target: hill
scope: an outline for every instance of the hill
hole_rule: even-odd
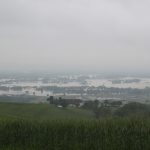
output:
[[[59,108],[52,105],[46,104],[34,104],[12,103],[0,103],[0,149],[5,150],[50,150],[97,150],[99,149],[104,150],[142,150],[150,150],[150,118],[125,118],[102,118],[98,120],[94,119],[94,114],[90,110],[86,110],[77,108]]]
[[[32,104],[14,103],[0,103],[0,118],[16,119],[20,119],[37,120],[49,120],[66,119],[92,119],[94,116],[93,112],[89,110],[87,110],[76,108],[60,108],[47,104]]]

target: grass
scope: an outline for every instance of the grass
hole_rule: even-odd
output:
[[[81,109],[75,108],[58,108],[54,106],[47,104],[31,104],[13,103],[0,103],[0,118],[18,119],[36,120],[51,120],[68,119],[92,119],[94,116],[93,112],[88,110]]]
[[[89,111],[75,108],[57,108],[53,106],[46,104],[26,104],[4,103],[0,103],[0,150],[150,150],[150,118],[117,118],[103,119],[99,120],[93,119],[93,113]]]

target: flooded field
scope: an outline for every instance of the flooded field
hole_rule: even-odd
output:
[[[136,79],[131,77],[129,78],[121,78],[117,80],[109,79],[94,79],[94,80],[92,79],[87,81],[89,86],[97,86],[95,87],[102,86],[108,87],[123,88],[132,88],[143,89],[147,87],[150,87],[150,78],[136,78]],[[134,81],[135,80],[137,81]]]
[[[44,87],[54,87],[67,88],[72,87],[76,88],[85,87],[101,87],[112,88],[110,87],[117,88],[127,88],[140,89],[144,89],[150,87],[150,78],[145,78],[125,77],[115,78],[117,79],[111,78],[99,78],[94,76],[88,75],[90,76],[83,76],[79,75],[81,76],[62,76],[51,78],[47,78],[39,77],[33,80],[29,79],[28,80],[13,78],[5,78],[7,79],[1,78],[0,81],[0,95],[18,95],[22,94],[31,95],[44,96],[53,94],[53,91],[47,89],[46,91]],[[59,92],[56,94],[63,94],[63,92]],[[73,94],[75,93],[71,93],[69,94]]]

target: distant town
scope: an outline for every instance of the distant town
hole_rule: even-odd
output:
[[[34,73],[14,73],[10,74],[4,73],[0,73],[0,101],[16,102],[35,103],[47,103],[47,98],[51,96],[56,97],[61,97],[67,99],[79,99],[83,101],[87,101],[91,100],[92,101],[97,100],[101,102],[106,100],[113,101],[120,101],[123,103],[133,102],[150,103],[150,78],[143,76],[129,76],[125,75],[123,76],[119,75],[115,77],[111,75],[105,77],[100,74],[91,74],[87,75],[79,74],[67,74]]]

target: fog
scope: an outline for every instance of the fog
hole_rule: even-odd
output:
[[[150,62],[149,55],[150,57],[150,16],[149,18],[150,10],[150,1],[146,0],[70,0],[0,0],[0,70],[7,69],[37,69],[60,70],[80,70],[113,71],[148,71]]]

